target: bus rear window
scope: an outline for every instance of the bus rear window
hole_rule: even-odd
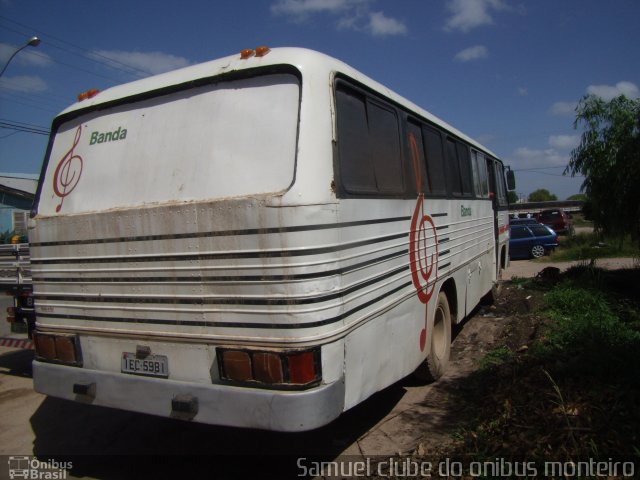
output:
[[[294,178],[300,89],[298,77],[290,74],[272,74],[205,85],[88,113],[60,125],[54,138],[43,183],[38,210],[41,215],[61,213],[78,213],[177,201],[205,200],[282,192],[289,188]]]

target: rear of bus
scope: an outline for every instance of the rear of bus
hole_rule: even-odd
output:
[[[37,321],[34,384],[38,392],[71,400],[206,423],[278,430],[307,430],[327,423],[343,411],[342,344],[321,339],[328,326],[318,319],[340,318],[339,301],[324,293],[334,288],[332,278],[321,273],[337,268],[327,246],[337,243],[335,230],[307,226],[335,222],[335,209],[326,205],[301,209],[287,199],[298,195],[302,203],[321,204],[291,190],[296,180],[301,117],[319,113],[303,111],[301,70],[279,61],[277,52],[263,59],[253,53],[250,58],[230,57],[100,92],[92,91],[56,118],[41,177],[30,234]],[[330,138],[331,121],[328,108],[319,128]]]

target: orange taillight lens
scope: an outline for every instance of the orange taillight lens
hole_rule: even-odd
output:
[[[224,372],[230,380],[239,381],[247,381],[253,378],[251,366],[251,360],[248,353],[243,351],[238,351],[230,350],[223,353],[223,358]]]
[[[256,351],[244,349],[240,350],[232,349],[218,348],[218,357],[220,379],[228,381],[237,382],[246,386],[259,385],[272,386],[281,388],[294,387],[300,388],[314,385],[321,380],[320,365],[320,348],[310,350],[298,351]]]
[[[34,339],[35,352],[36,356],[41,358],[45,360],[56,360],[55,342],[55,338],[51,335],[41,334],[37,332],[34,332],[33,341]]]
[[[253,358],[254,378],[257,381],[269,384],[279,383],[283,383],[284,377],[281,358],[277,354],[271,353],[254,353]]]
[[[79,350],[79,344],[77,335],[47,334],[36,331],[33,334],[36,358],[43,361],[56,362],[72,365],[80,366],[82,362]]]
[[[59,336],[55,338],[56,357],[58,361],[65,363],[76,363],[76,346],[74,337],[63,336]]]

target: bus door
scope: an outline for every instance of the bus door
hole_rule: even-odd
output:
[[[489,186],[490,196],[492,203],[493,219],[495,246],[496,244],[495,255],[495,260],[496,272],[498,275],[500,266],[499,255],[499,236],[498,213],[498,200],[497,183],[495,167],[495,162],[490,158],[486,156],[486,163],[489,181]]]

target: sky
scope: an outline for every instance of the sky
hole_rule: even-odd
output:
[[[546,188],[562,199],[579,192],[583,179],[562,175],[572,149],[579,144],[580,130],[574,128],[576,103],[587,93],[609,99],[621,94],[634,98],[640,97],[640,0],[215,0],[150,1],[146,0],[0,0],[0,68],[5,65],[11,54],[35,35],[42,40],[39,46],[25,48],[16,55],[0,78],[0,173],[39,174],[46,149],[48,131],[56,114],[74,102],[78,94],[91,88],[103,89],[139,78],[233,54],[259,45],[304,47],[314,49],[344,61],[461,130],[493,151],[516,172],[518,196],[525,197],[535,189]]]

